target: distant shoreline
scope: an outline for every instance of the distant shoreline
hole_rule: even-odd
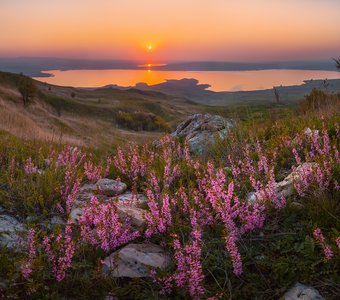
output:
[[[134,70],[148,70],[147,62],[123,60],[95,60],[75,59],[53,58],[35,58],[19,57],[17,58],[0,58],[0,70],[3,71],[17,73],[22,73],[28,76],[35,77],[51,77],[51,74],[44,72],[46,70],[58,70],[62,71],[77,70],[107,70],[111,69]],[[287,61],[265,62],[235,62],[217,61],[167,62],[159,65],[159,62],[152,62],[155,66],[152,67],[153,70],[166,71],[245,71],[268,70],[273,69],[282,70],[286,69],[293,70],[308,70],[333,71],[337,70],[334,63],[330,58],[326,60],[310,61]]]

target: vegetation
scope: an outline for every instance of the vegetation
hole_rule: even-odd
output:
[[[23,76],[18,89],[22,96],[22,101],[23,99],[24,106],[28,106],[29,103],[32,98],[36,95],[37,91],[37,89],[32,79],[28,77],[24,76]]]
[[[170,132],[170,126],[160,117],[152,113],[138,112],[130,112],[118,111],[114,117],[114,121],[117,126],[128,129],[138,131],[157,131]]]
[[[84,298],[103,298],[109,295],[126,299],[182,299],[215,297],[215,299],[277,299],[297,281],[315,286],[326,299],[340,298],[340,259],[339,238],[340,234],[339,149],[339,97],[314,90],[295,108],[289,111],[275,111],[274,116],[262,119],[259,114],[270,114],[273,110],[263,111],[262,107],[250,108],[252,119],[240,115],[238,126],[232,131],[227,139],[216,143],[206,157],[191,156],[186,145],[165,136],[158,145],[133,145],[124,149],[97,150],[67,147],[36,141],[23,141],[6,133],[0,135],[0,205],[24,222],[28,229],[26,250],[16,253],[4,248],[0,253],[0,280],[3,297],[39,299]],[[118,177],[134,191],[144,193],[148,198],[145,216],[147,224],[145,229],[124,228],[117,217],[114,204],[101,203],[97,198],[89,207],[81,224],[51,225],[51,216],[59,216],[66,222],[80,185],[104,176],[112,178]],[[101,274],[101,260],[130,240],[140,242],[145,239],[165,246],[173,258],[173,264],[165,271],[157,271],[152,278],[138,279],[113,279]],[[300,181],[294,182],[294,194],[287,197],[276,197],[273,186],[298,166],[306,162],[314,166],[301,175]],[[251,191],[261,195],[252,205],[247,199]],[[97,225],[102,229],[100,236],[92,236]],[[122,123],[135,114],[123,114]],[[101,217],[105,211],[110,219]],[[311,129],[311,133],[305,133],[307,127]],[[50,164],[44,164],[47,157]]]

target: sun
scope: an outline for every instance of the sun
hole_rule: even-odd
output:
[[[150,52],[153,48],[153,46],[152,45],[148,45],[147,48]]]

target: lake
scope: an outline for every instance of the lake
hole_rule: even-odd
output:
[[[57,70],[45,71],[45,73],[49,73],[53,75],[52,77],[35,77],[35,79],[55,85],[81,87],[101,87],[110,84],[116,84],[120,86],[133,86],[141,81],[150,85],[161,83],[169,79],[195,78],[202,84],[211,84],[210,90],[219,91],[245,91],[271,88],[275,86],[301,85],[304,80],[319,79],[340,79],[340,72],[332,71],[308,70],[269,70],[247,71],[170,71],[146,70],[75,70],[63,71]]]

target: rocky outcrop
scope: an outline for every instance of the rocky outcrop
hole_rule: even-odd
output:
[[[20,240],[18,233],[19,232],[24,230],[24,225],[15,218],[5,213],[5,212],[1,207],[0,209],[0,246],[6,246],[13,249],[18,248]]]
[[[162,270],[166,269],[170,263],[170,258],[163,248],[155,244],[149,243],[144,243],[142,244],[130,244],[113,253],[104,260],[103,267],[103,272],[113,277],[128,277],[132,278],[141,277],[147,277],[150,275],[150,271],[158,268]]]
[[[282,299],[287,300],[322,300],[324,299],[317,290],[312,287],[297,283],[290,289],[286,292],[282,298]]]
[[[229,128],[233,127],[235,123],[231,120],[228,120],[219,115],[201,114],[196,114],[191,116],[179,125],[175,131],[171,135],[175,137],[184,138],[186,139],[189,145],[191,152],[199,154],[203,154],[207,152],[208,147],[213,143],[219,138],[223,139],[227,136]]]

